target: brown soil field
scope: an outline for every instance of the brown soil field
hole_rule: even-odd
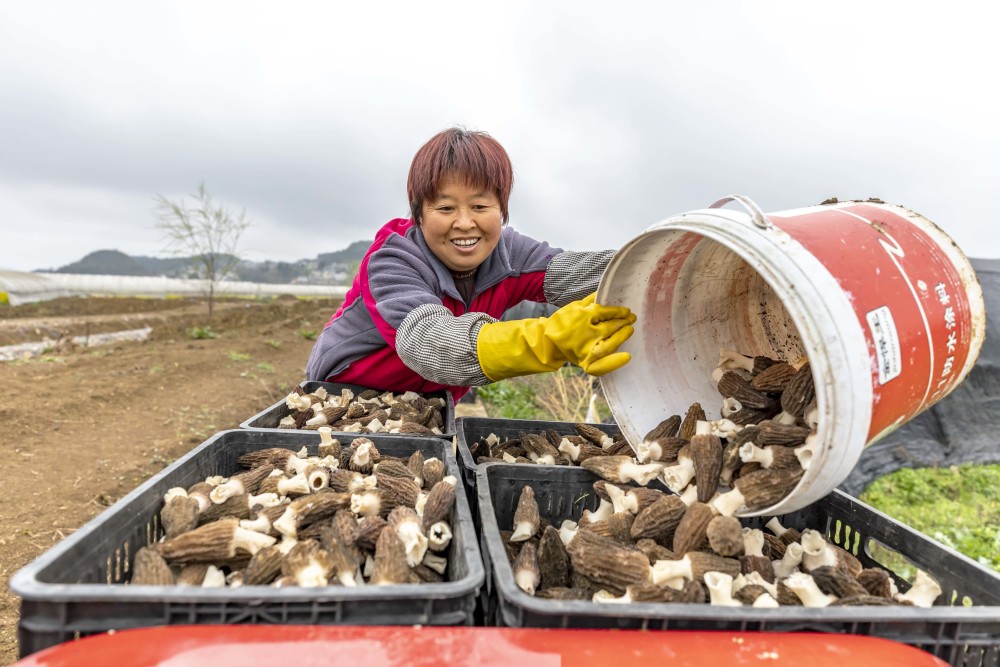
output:
[[[215,432],[238,427],[239,423],[276,402],[304,377],[304,367],[312,346],[309,331],[317,333],[339,303],[333,300],[298,300],[290,297],[269,301],[234,300],[218,303],[210,326],[217,339],[193,339],[188,332],[207,323],[207,304],[197,299],[72,298],[15,307],[0,305],[0,346],[151,326],[153,331],[148,341],[84,348],[61,344],[44,356],[0,363],[0,455],[5,460],[0,510],[0,666],[16,661],[19,601],[6,586],[12,574]]]

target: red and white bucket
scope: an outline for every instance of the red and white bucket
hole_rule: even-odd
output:
[[[722,348],[792,361],[807,355],[814,375],[818,411],[817,448],[799,486],[777,505],[744,515],[778,515],[802,508],[828,494],[846,478],[867,446],[943,398],[967,376],[978,356],[985,334],[985,308],[981,288],[969,261],[949,237],[933,223],[908,209],[874,200],[836,203],[766,214],[746,197],[737,195],[717,201],[711,207],[674,216],[649,228],[620,249],[602,278],[597,297],[599,303],[628,306],[637,315],[636,334],[621,348],[633,354],[631,363],[602,378],[602,386],[617,423],[633,447],[664,417],[683,413],[692,402],[700,402],[711,420],[717,418],[722,399],[711,380]],[[744,211],[720,208],[732,200],[742,205]]]

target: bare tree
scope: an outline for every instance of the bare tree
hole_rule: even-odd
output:
[[[247,219],[245,209],[238,212],[215,201],[202,182],[195,193],[190,196],[193,202],[190,206],[183,200],[172,200],[158,193],[155,198],[158,220],[156,227],[164,232],[167,243],[165,250],[171,254],[196,257],[200,276],[207,282],[208,294],[209,322],[212,318],[215,294],[218,284],[228,276],[240,260],[237,249],[241,235],[251,224]]]

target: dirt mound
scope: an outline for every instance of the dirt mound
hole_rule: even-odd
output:
[[[0,336],[48,330],[75,335],[152,326],[154,332],[145,343],[118,343],[101,347],[72,349],[31,359],[0,363],[0,419],[5,424],[0,439],[0,455],[5,460],[4,494],[0,495],[0,630],[0,665],[15,661],[18,600],[6,590],[11,574],[216,431],[229,429],[283,397],[302,378],[312,339],[339,304],[332,300],[227,301],[217,304],[211,327],[217,338],[191,338],[192,330],[206,325],[207,306],[201,299],[69,299],[0,309]]]

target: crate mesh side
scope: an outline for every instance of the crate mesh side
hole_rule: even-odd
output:
[[[562,435],[578,435],[572,423],[534,420],[514,420],[490,418],[466,417],[457,420],[457,451],[458,461],[471,496],[474,497],[475,481],[477,466],[472,457],[470,447],[476,442],[494,433],[501,441],[516,438],[523,432],[532,433],[540,433],[546,430],[553,430]],[[591,424],[612,437],[620,434],[620,430],[616,424]]]
[[[937,578],[945,591],[964,590],[989,603],[977,610],[980,621],[953,621],[934,616],[934,609],[907,608],[908,616],[895,618],[865,617],[879,614],[861,606],[852,620],[826,618],[822,609],[801,609],[799,619],[770,619],[764,609],[757,618],[739,620],[712,618],[723,612],[708,605],[689,605],[679,614],[655,609],[677,608],[683,605],[644,605],[650,612],[574,601],[560,603],[535,599],[530,606],[518,603],[518,598],[527,598],[515,588],[500,540],[486,514],[494,516],[498,529],[510,529],[522,486],[532,486],[542,516],[557,527],[564,518],[578,519],[584,508],[595,508],[597,500],[591,486],[596,477],[583,470],[547,467],[544,472],[529,466],[490,464],[480,473],[479,482],[489,488],[479,490],[480,510],[483,514],[483,540],[491,567],[486,577],[495,579],[493,591],[498,623],[521,627],[630,628],[710,630],[808,631],[873,635],[913,645],[955,665],[967,667],[1000,667],[1000,600],[1000,579],[913,531],[843,494],[835,493],[806,508],[778,517],[783,525],[797,529],[814,528],[825,534],[831,541],[856,555],[867,568],[881,565],[866,553],[866,545],[874,534]],[[761,528],[768,517],[743,518],[744,525]]]
[[[445,584],[365,588],[375,597],[329,600],[338,593],[331,589],[286,589],[284,595],[301,595],[302,600],[268,600],[278,590],[262,587],[252,601],[199,595],[200,588],[162,587],[160,595],[141,594],[127,585],[131,560],[138,548],[155,542],[163,535],[158,519],[164,493],[171,487],[188,487],[210,475],[237,473],[239,456],[272,445],[297,451],[304,445],[315,455],[319,437],[309,433],[273,433],[243,430],[223,432],[161,473],[67,539],[59,554],[41,566],[29,565],[33,577],[22,593],[19,641],[22,656],[68,640],[111,629],[124,629],[178,623],[315,623],[471,625],[477,589],[466,590],[473,562],[479,567],[479,555],[467,499],[459,492],[452,515],[453,539],[444,555],[448,558]],[[388,438],[369,436],[383,453],[404,457],[417,450],[445,461],[451,476],[460,472],[445,440],[425,438]]]

